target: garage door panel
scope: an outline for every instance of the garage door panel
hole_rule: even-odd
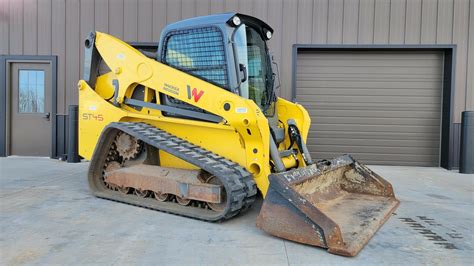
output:
[[[403,156],[399,157],[383,156],[379,155],[367,157],[363,154],[351,154],[355,159],[360,161],[364,161],[368,164],[377,165],[395,165],[418,166],[433,166],[432,162],[434,158],[427,158],[409,157]],[[316,154],[311,154],[314,159],[318,156],[322,158],[333,158],[338,156],[341,154],[331,153],[320,153]]]
[[[317,110],[313,108],[307,108],[308,111],[315,116],[322,117],[352,117],[359,118],[357,117],[372,118],[418,118],[439,119],[440,115],[432,111],[421,111],[393,110],[384,112],[381,114],[378,112],[371,110],[357,110],[357,112],[348,112],[345,110],[329,110],[321,109]]]
[[[385,125],[371,125],[363,124],[365,125],[345,124],[320,124],[312,123],[311,127],[315,127],[315,130],[320,131],[347,131],[376,132],[389,132],[412,133],[417,133],[421,134],[434,132],[440,126],[411,126],[403,125],[399,126]]]
[[[298,62],[306,60],[310,60],[314,61],[321,62],[325,60],[336,61],[343,61],[355,60],[362,63],[366,61],[374,60],[378,60],[386,62],[389,64],[395,61],[418,60],[432,60],[438,62],[442,59],[442,54],[437,52],[431,51],[419,51],[406,51],[400,52],[395,55],[395,52],[380,51],[382,52],[369,51],[365,52],[359,51],[340,51],[332,52],[334,51],[306,52],[300,52],[297,54],[302,55],[298,58]]]
[[[355,159],[365,161],[366,164],[368,161],[373,160],[392,161],[390,160],[403,161],[410,161],[429,162],[437,159],[437,155],[423,156],[416,154],[397,154],[391,153],[388,149],[384,152],[380,153],[368,153],[356,152],[354,151],[349,154],[355,158]],[[336,152],[330,151],[332,152],[319,152],[311,153],[311,157],[333,158],[334,157],[341,156],[342,152]]]
[[[350,81],[357,80],[355,81],[376,82],[412,82],[420,81],[418,82],[434,81],[438,81],[442,79],[436,73],[432,74],[418,75],[394,74],[393,73],[387,74],[376,74],[367,72],[369,73],[358,74],[354,74],[346,73],[342,76],[341,73],[326,73],[322,74],[318,73],[306,73],[308,74],[299,73],[297,74],[298,82],[303,81],[310,81],[314,80],[321,81]]]
[[[389,81],[391,82],[381,80],[373,81],[366,81],[356,82],[360,80],[327,80],[323,80],[315,82],[315,80],[297,80],[297,88],[311,88],[315,89],[320,88],[324,89],[331,88],[341,88],[370,89],[399,89],[403,88],[408,89],[431,89],[435,86],[439,86],[441,79],[438,79],[430,82],[422,81],[394,81]]]
[[[392,164],[391,161],[404,162],[423,162],[430,163],[430,166],[432,166],[432,162],[438,160],[437,155],[423,156],[418,155],[420,154],[394,154],[387,150],[386,152],[374,154],[372,153],[366,153],[352,152],[349,154],[356,159],[364,162],[369,163],[373,161],[384,161],[389,162],[386,164]],[[315,158],[319,157],[324,158],[331,158],[339,156],[344,153],[334,152],[322,152],[318,153],[311,153],[311,156]],[[397,165],[406,165],[405,163],[401,163]]]
[[[358,96],[362,96],[366,97],[367,95],[380,96],[400,96],[400,92],[406,97],[441,97],[438,92],[431,90],[433,89],[407,88],[397,88],[398,95],[395,93],[393,89],[380,89],[374,88],[370,89],[366,88],[361,88],[356,90],[351,88],[321,88],[316,92],[314,92],[314,88],[299,87],[299,97],[304,98],[305,95],[320,96],[328,95],[335,96],[346,96],[351,95]]]
[[[308,138],[308,146],[315,159],[327,158],[347,153],[366,163],[381,164],[433,166],[439,164],[442,69],[442,53],[431,51],[362,51],[322,51],[298,54],[296,77],[296,101],[306,107],[310,114],[312,123]]]
[[[439,118],[432,119],[420,118],[369,118],[369,122],[367,117],[324,117],[318,116],[313,122],[313,124],[318,125],[344,124],[349,125],[351,124],[358,125],[368,126],[373,125],[379,125],[384,126],[386,125],[394,127],[403,126],[426,126],[424,125],[433,126],[439,126],[440,122]]]
[[[400,165],[409,166],[428,167],[432,167],[433,165],[431,161],[424,162],[418,161],[408,161],[404,160],[400,161],[393,160],[391,161],[371,160],[370,159],[372,165]]]
[[[374,132],[362,131],[356,132],[342,131],[334,131],[312,130],[308,135],[309,138],[324,138],[322,139],[332,138],[336,141],[343,139],[351,139],[357,140],[362,139],[385,140],[383,141],[392,140],[411,140],[410,145],[413,145],[413,142],[418,142],[424,140],[435,141],[439,142],[439,133],[432,133],[434,132],[420,134],[420,133],[389,132]]]
[[[380,112],[381,108],[385,111],[434,111],[432,112],[440,111],[440,108],[432,104],[400,103],[379,103],[375,102],[369,103],[343,103],[339,104],[335,103],[319,102],[315,102],[297,101],[308,109],[314,111],[317,116],[317,110],[347,110],[351,111],[366,110],[372,110]]]
[[[436,154],[436,148],[412,147],[401,147],[379,146],[365,146],[359,145],[355,146],[333,145],[310,145],[309,147],[314,150],[318,150],[321,152],[333,152],[342,154],[347,153],[351,154],[354,153],[380,154],[387,154],[385,153],[402,155],[409,154],[416,154],[420,156],[427,156],[429,157]]]
[[[316,145],[353,146],[374,146],[378,147],[383,146],[393,147],[391,146],[400,147],[407,147],[405,145],[409,145],[408,147],[428,147],[439,148],[439,143],[437,139],[427,140],[421,138],[415,142],[411,142],[408,144],[407,143],[406,139],[401,140],[397,140],[375,139],[376,138],[368,139],[354,139],[327,137],[320,136],[316,137],[309,137],[307,141],[308,145]]]
[[[371,67],[364,67],[364,71],[357,67],[326,67],[322,66],[320,67],[302,67],[302,74],[314,73],[318,73],[322,74],[327,73],[340,73],[359,74],[363,74],[368,72],[378,74],[401,74],[410,75],[431,74],[435,74],[438,68],[426,68],[410,67],[408,66],[403,68],[385,67],[369,66]]]
[[[297,100],[302,99],[302,100],[311,102],[315,104],[319,102],[334,103],[369,103],[373,102],[384,103],[406,103],[425,104],[423,103],[431,104],[434,102],[440,104],[441,102],[441,96],[432,97],[414,96],[407,97],[405,96],[378,96],[347,95],[349,96],[341,95],[302,95],[297,97]]]
[[[297,66],[308,67],[358,67],[362,61],[365,65],[369,65],[373,67],[392,67],[390,66],[406,67],[407,65],[411,67],[425,67],[430,68],[437,64],[438,58],[434,59],[424,59],[420,60],[414,59],[391,60],[387,63],[387,59],[378,59],[372,58],[372,59],[346,60],[338,60],[325,58],[317,59],[305,59],[298,60]]]

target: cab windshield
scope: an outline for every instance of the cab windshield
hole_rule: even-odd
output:
[[[234,40],[238,56],[239,64],[243,65],[247,71],[247,80],[243,81],[240,86],[241,97],[252,99],[260,108],[266,116],[274,116],[274,103],[276,98],[274,92],[274,75],[272,69],[272,65],[265,42],[257,31],[253,28],[242,24],[235,33]]]

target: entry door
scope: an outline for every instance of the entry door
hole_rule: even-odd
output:
[[[51,145],[52,123],[50,115],[52,110],[52,105],[51,101],[52,95],[52,76],[51,64],[47,63],[12,63],[11,67],[10,92],[10,130],[9,134],[10,144],[10,150],[9,155],[44,156],[51,156]]]

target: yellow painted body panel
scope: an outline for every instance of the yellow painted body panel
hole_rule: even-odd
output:
[[[256,104],[252,100],[246,99],[200,79],[148,58],[127,44],[112,36],[96,32],[96,47],[105,62],[113,71],[97,78],[95,88],[91,88],[84,80],[79,81],[79,154],[86,159],[90,159],[102,130],[112,122],[124,121],[148,123],[238,163],[252,173],[259,190],[265,195],[269,185],[268,176],[271,174],[269,148],[270,133],[267,119]],[[163,116],[159,110],[144,108],[139,111],[123,104],[124,99],[130,97],[137,84],[143,85],[146,91],[144,99],[149,100],[154,96],[159,100],[158,93],[163,93],[217,115],[224,119],[221,123],[204,122]],[[310,125],[309,115],[302,106],[279,98],[276,105],[281,122],[291,118],[296,121],[305,141]],[[193,168],[193,166],[168,154],[160,153],[160,162],[163,166],[182,168]],[[118,80],[119,84],[117,107],[113,103],[114,89],[112,79]],[[201,97],[197,99],[188,93],[188,87],[202,92]],[[289,145],[290,141],[287,136],[281,148]],[[230,104],[230,110],[224,110],[224,104]],[[300,167],[305,165],[301,162]]]
[[[307,138],[311,124],[311,120],[308,112],[302,105],[288,101],[279,97],[276,103],[276,107],[278,114],[279,120],[285,122],[289,119],[294,119],[300,131],[301,136],[306,143]],[[280,144],[279,148],[280,150],[290,145],[290,138],[286,135],[284,141]],[[298,154],[299,166],[300,167],[306,166],[302,157],[301,154]],[[288,162],[289,158],[283,158],[284,166],[293,165],[293,162]],[[293,148],[297,148],[295,143]]]

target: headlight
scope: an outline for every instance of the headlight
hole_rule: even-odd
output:
[[[266,33],[266,37],[269,41],[272,37],[272,35],[271,31],[268,31],[267,29]]]
[[[238,16],[234,16],[232,19],[232,22],[234,26],[239,26],[241,23],[241,21],[239,17]]]

